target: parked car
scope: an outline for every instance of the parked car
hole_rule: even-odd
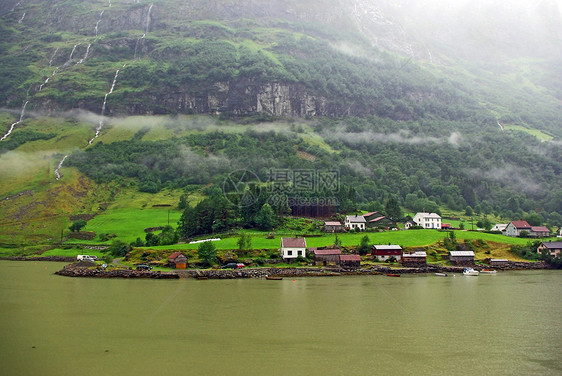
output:
[[[77,261],[86,261],[95,262],[95,261],[97,258],[97,256],[83,255],[77,255]]]
[[[235,269],[244,268],[245,266],[245,264],[241,263],[228,263],[222,266],[223,269]]]
[[[140,264],[136,266],[136,270],[141,271],[148,271],[152,269],[152,266],[144,264]]]

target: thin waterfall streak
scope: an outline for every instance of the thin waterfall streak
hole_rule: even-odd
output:
[[[91,145],[94,140],[98,137],[105,123],[104,120],[105,113],[107,100],[108,96],[112,94],[114,90],[116,83],[120,70],[118,69],[115,74],[112,84],[109,91],[105,94],[101,112],[101,119],[96,130],[95,136],[91,139],[89,140],[88,144]],[[124,63],[123,68],[126,66]]]
[[[7,132],[0,140],[1,141],[5,140],[12,132],[16,125],[17,125],[22,122],[22,121],[24,117],[26,107],[28,103],[28,101],[26,101],[23,106],[22,111],[21,111],[19,120],[15,122],[12,124]]]
[[[56,169],[55,170],[55,174],[56,180],[59,180],[61,177],[60,170],[64,162],[68,156],[69,155],[65,155],[61,161],[59,163]]]

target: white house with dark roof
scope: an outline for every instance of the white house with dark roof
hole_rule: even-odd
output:
[[[521,231],[526,231],[530,234],[532,230],[531,226],[529,225],[527,221],[521,220],[517,221],[512,221],[507,225],[505,229],[502,233],[507,236],[517,237],[521,235]]]
[[[366,227],[366,221],[364,217],[363,216],[353,215],[347,215],[345,219],[345,225],[346,229],[350,230],[353,229],[360,231],[364,231]]]
[[[295,259],[300,256],[306,257],[306,242],[305,238],[281,238],[281,255],[284,260]]]
[[[422,227],[425,229],[441,229],[441,216],[435,213],[417,212],[413,219],[413,220],[417,225]]]

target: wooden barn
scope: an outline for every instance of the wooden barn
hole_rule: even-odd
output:
[[[401,262],[404,267],[421,267],[426,266],[427,262],[427,255],[425,251],[415,251],[417,252],[409,253],[403,253],[402,256],[402,260]]]
[[[473,266],[474,264],[474,259],[475,255],[473,251],[450,251],[449,254],[449,259],[452,265],[459,266]]]
[[[318,265],[338,264],[340,260],[341,252],[339,249],[325,249],[309,248],[309,251],[313,253],[314,261],[315,264]]]
[[[339,258],[339,262],[340,266],[345,267],[360,267],[360,265],[361,259],[359,255],[340,255]]]
[[[174,266],[177,269],[186,269],[188,261],[187,257],[180,252],[174,252],[169,256],[168,261],[169,264]]]
[[[490,265],[495,267],[504,266],[509,264],[509,261],[506,259],[490,259]]]

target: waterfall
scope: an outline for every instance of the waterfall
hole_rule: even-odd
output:
[[[52,66],[52,63],[55,56],[59,49],[58,47],[57,47],[51,57],[49,61],[49,66]]]
[[[103,9],[99,15],[98,21],[96,23],[95,28],[94,32],[95,30],[95,35],[97,38],[98,34],[98,29],[99,25],[102,20],[103,14],[104,12]]]
[[[24,117],[25,109],[28,103],[28,101],[26,101],[23,106],[22,111],[21,111],[19,120],[12,124],[7,132],[0,140],[1,141],[5,140],[11,133],[16,125],[17,125],[22,121]]]
[[[68,156],[69,155],[65,155],[61,161],[59,163],[54,172],[55,174],[56,180],[58,180],[62,177],[61,176],[59,172],[64,162]]]
[[[21,24],[23,21],[26,15],[26,12],[24,12],[22,16],[18,22],[18,24]]]
[[[497,123],[500,128],[502,131],[503,132],[504,131],[504,127],[500,124],[499,120],[497,120]]]
[[[95,136],[93,138],[89,140],[88,144],[90,144],[91,145],[94,140],[98,137],[104,125],[104,119],[106,107],[107,100],[108,96],[112,94],[113,93],[120,70],[118,69],[115,74],[110,90],[105,94],[101,112],[101,117],[102,117],[96,130]]]
[[[153,4],[151,4],[148,10],[147,17],[147,21],[146,25],[145,34],[149,32],[150,25],[151,21],[151,13],[153,6]]]
[[[142,40],[146,37],[146,34],[143,34],[139,39],[138,38],[135,46],[134,57],[135,61],[137,58],[137,52],[139,44],[141,41]]]
[[[88,57],[91,45],[92,44],[88,44],[84,57],[77,62],[77,64],[80,64],[84,62],[87,58]]]
[[[45,80],[43,84],[41,84],[38,91],[41,91],[42,89],[56,73],[57,71],[57,69],[56,69],[52,72],[51,76],[50,76]]]
[[[22,1],[19,1],[19,2],[15,4],[13,8],[12,7],[11,12],[15,11],[15,8],[19,6],[20,5]]]
[[[112,6],[111,1],[112,0],[108,0],[108,6],[111,7]]]

